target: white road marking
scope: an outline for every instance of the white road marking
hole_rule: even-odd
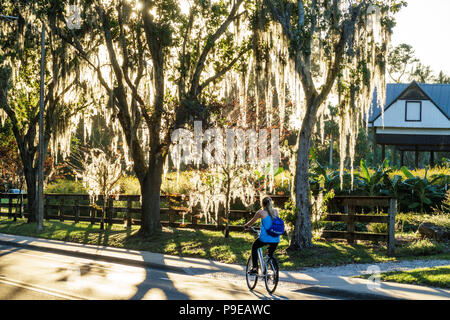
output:
[[[83,297],[72,295],[68,295],[54,289],[51,289],[36,285],[32,284],[25,283],[21,281],[16,280],[7,278],[2,275],[0,275],[0,282],[6,284],[14,286],[33,291],[53,296],[68,300],[90,300],[88,299]]]

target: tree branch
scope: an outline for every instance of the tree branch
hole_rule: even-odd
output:
[[[236,63],[249,49],[246,49],[239,53],[229,64],[214,75],[205,80],[201,85],[199,85],[198,91],[199,93],[212,82],[221,77],[229,71]]]
[[[200,56],[192,78],[191,84],[191,88],[189,94],[192,98],[198,96],[199,92],[199,88],[200,76],[205,66],[206,59],[209,53],[212,49],[217,41],[227,29],[233,20],[239,18],[240,14],[236,16],[236,13],[243,1],[244,0],[237,0],[233,6],[228,17],[216,31],[215,33],[208,38],[205,46]]]

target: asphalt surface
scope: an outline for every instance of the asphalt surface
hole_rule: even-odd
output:
[[[162,300],[251,300],[255,299],[296,300],[326,300],[331,299],[323,295],[302,293],[300,285],[289,283],[280,284],[275,294],[269,295],[265,290],[264,285],[261,281],[254,292],[248,290],[244,278],[220,278],[185,274],[153,268],[126,265],[70,256],[54,253],[44,252],[5,245],[0,245],[0,299],[7,300],[145,300],[153,299]]]
[[[255,292],[249,292],[245,282],[245,267],[241,265],[227,264],[205,259],[167,255],[137,250],[82,244],[5,234],[0,234],[0,244],[8,247],[0,256],[0,278],[9,267],[8,260],[19,255],[24,255],[38,252],[36,261],[24,262],[24,266],[19,268],[20,262],[12,262],[12,279],[44,286],[48,283],[69,284],[78,289],[70,293],[81,298],[90,298],[91,295],[84,296],[84,290],[93,295],[94,299],[145,299],[149,297],[160,299],[286,299],[326,299],[330,297],[339,299],[428,300],[450,300],[450,290],[422,286],[379,281],[376,272],[382,271],[381,264],[370,265],[368,270],[375,270],[370,279],[360,279],[341,275],[327,268],[304,269],[295,271],[280,270],[280,283],[275,295],[268,295],[261,280]],[[33,278],[33,271],[51,255],[63,256],[59,260],[68,261],[72,258],[86,259],[83,263],[79,262],[56,268],[51,275],[55,276],[64,272],[69,273],[61,278],[71,281],[60,280],[46,277],[42,284],[38,280],[42,275]],[[101,277],[110,266],[115,266],[105,277]],[[50,270],[52,265],[46,265],[42,270]],[[122,288],[119,283],[125,283],[127,287]],[[67,286],[62,288],[62,292],[67,292]],[[118,279],[116,285],[110,279]],[[138,269],[121,269],[134,267]],[[21,276],[27,279],[16,279]]]

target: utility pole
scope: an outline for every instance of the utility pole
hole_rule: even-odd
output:
[[[43,219],[44,215],[43,196],[43,175],[44,153],[44,148],[43,129],[44,125],[43,121],[44,111],[44,88],[45,66],[45,31],[44,24],[42,21],[41,40],[41,60],[40,83],[40,96],[39,119],[39,142],[38,140],[39,147],[38,170],[38,178],[37,197],[38,205],[37,230],[40,231],[43,229]]]

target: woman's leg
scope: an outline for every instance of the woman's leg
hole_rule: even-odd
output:
[[[278,245],[278,243],[269,243],[268,254],[269,257],[273,257],[273,255]]]
[[[258,255],[257,250],[263,246],[266,244],[262,242],[261,242],[259,238],[257,238],[252,245],[252,262],[253,268],[257,268],[258,264]]]

